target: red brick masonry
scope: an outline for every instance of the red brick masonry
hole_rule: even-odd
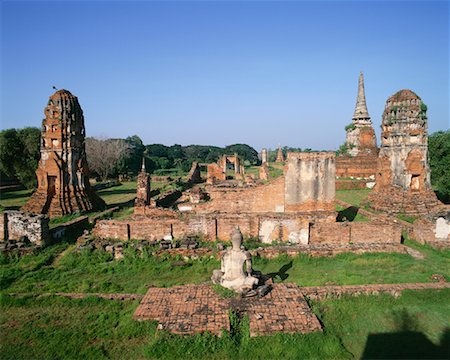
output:
[[[134,314],[133,318],[137,320],[157,320],[159,324],[158,328],[179,334],[191,334],[199,332],[207,331],[220,336],[223,330],[229,331],[230,327],[229,314],[229,305],[227,300],[221,299],[219,295],[214,291],[210,285],[185,285],[168,288],[150,288],[147,292]]]
[[[198,332],[208,331],[217,335],[230,330],[229,310],[236,310],[242,313],[247,313],[250,321],[250,335],[254,336],[270,334],[276,332],[303,333],[315,331],[321,331],[321,326],[317,318],[311,311],[298,286],[294,284],[275,284],[273,290],[263,298],[233,299],[223,299],[214,291],[210,285],[188,285],[169,288],[150,288],[134,314],[134,319],[141,320],[159,320],[158,328],[181,334],[192,334]]]

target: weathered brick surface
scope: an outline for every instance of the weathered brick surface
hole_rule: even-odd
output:
[[[49,219],[46,215],[27,213],[18,211],[11,210],[5,211],[2,215],[3,221],[3,241],[12,240],[18,240],[22,237],[26,237],[33,245],[43,245],[49,242],[50,238],[49,231]]]
[[[233,213],[280,212],[284,212],[284,177],[280,177],[266,185],[259,185],[251,188],[243,187],[220,187],[210,186],[206,187],[206,191],[210,197],[210,201],[196,205],[192,208],[198,213],[222,212]]]
[[[274,284],[273,289],[269,294],[262,298],[234,299],[221,299],[218,294],[214,292],[210,285],[188,285],[169,288],[150,288],[133,315],[135,320],[157,320],[160,328],[174,333],[185,334],[208,331],[219,336],[223,330],[230,331],[229,310],[247,313],[250,321],[250,336],[268,335],[277,332],[285,332],[289,333],[321,331],[321,326],[317,318],[311,311],[298,286],[293,284]]]
[[[162,212],[160,216],[136,216],[132,218],[123,220],[98,220],[93,230],[94,235],[103,238],[108,238],[126,240],[130,237],[131,239],[154,240],[162,239],[165,235],[171,235],[176,238],[192,235],[200,235],[206,240],[230,240],[230,233],[238,225],[245,237],[260,237],[264,242],[279,241],[285,241],[300,242],[300,234],[303,229],[308,233],[309,222],[317,222],[335,220],[334,212],[329,213],[325,212],[308,212],[300,214],[279,213],[241,214],[222,214],[213,212],[209,214],[195,214],[189,213],[183,214],[167,210]],[[148,207],[135,207],[135,214],[138,209],[149,210],[149,214],[154,214]],[[272,227],[272,231],[266,231],[268,224]],[[308,237],[306,233],[306,241]]]
[[[357,178],[366,178],[375,177],[377,166],[378,151],[368,154],[359,154],[356,156],[346,156],[344,155],[336,157],[336,176],[340,178],[348,178],[352,177]],[[338,185],[335,188],[340,189]]]
[[[379,243],[389,243],[400,244],[401,240],[401,227],[393,224],[356,222],[346,222],[338,223],[321,223],[313,224],[310,229],[310,244],[347,244],[351,243],[355,244],[366,243],[370,243],[374,244]]]
[[[306,333],[318,331],[322,331],[321,324],[308,305],[302,293],[301,288],[294,284],[274,284],[271,292],[263,298],[250,298],[245,301],[243,305],[244,311],[248,314],[250,325],[250,336],[258,336],[269,335],[277,332],[290,333]]]
[[[157,320],[160,324],[159,328],[178,334],[191,334],[208,331],[219,336],[223,330],[230,331],[230,324],[228,312],[229,308],[228,301],[220,298],[209,285],[185,285],[169,288],[150,288],[133,315],[135,320]]]
[[[53,216],[59,216],[80,211],[87,211],[104,207],[104,201],[91,189],[88,176],[89,171],[86,158],[85,145],[85,132],[83,112],[76,97],[66,90],[58,90],[51,96],[44,111],[46,117],[42,122],[41,145],[41,156],[36,174],[38,182],[38,187],[29,200],[22,208],[24,211]]]
[[[401,90],[387,99],[383,114],[381,144],[377,167],[376,186],[368,198],[370,204],[375,210],[396,213],[403,213],[415,215],[424,215],[436,212],[435,208],[440,205],[431,187],[428,154],[427,109],[419,96],[410,90]]]

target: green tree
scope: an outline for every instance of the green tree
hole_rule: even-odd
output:
[[[259,163],[258,152],[252,147],[246,144],[235,144],[231,145],[225,146],[224,153],[230,155],[237,153],[244,161],[247,160],[251,163],[249,164],[255,165]]]
[[[431,175],[431,182],[433,187],[436,192],[439,199],[446,203],[450,203],[450,130],[445,131],[439,131],[430,135],[428,140],[429,144],[429,152]]]
[[[0,170],[7,176],[15,178],[26,187],[30,189],[35,188],[37,184],[35,173],[40,156],[40,129],[33,127],[27,127],[19,130],[13,129],[7,129],[0,132]]]

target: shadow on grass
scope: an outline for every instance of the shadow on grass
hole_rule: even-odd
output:
[[[281,282],[285,280],[289,277],[289,274],[286,272],[291,269],[293,265],[293,263],[291,260],[290,262],[284,265],[280,268],[278,272],[270,273],[266,275],[269,278],[274,280],[278,278]]]
[[[2,200],[17,199],[27,197],[29,197],[33,191],[31,190],[29,191],[27,191],[20,194],[18,194],[15,192],[11,192],[1,193],[0,196],[0,201]]]
[[[131,194],[136,192],[136,189],[117,189],[107,188],[109,189],[105,189],[97,191],[97,194],[104,196],[109,195],[107,196],[118,195],[127,194]]]
[[[353,221],[357,215],[359,210],[359,208],[354,206],[351,206],[343,210],[339,211],[336,219],[337,222],[342,222],[346,220],[349,221]]]
[[[404,309],[399,313],[393,313],[395,323],[400,331],[393,333],[369,334],[363,354],[362,359],[450,359],[450,328],[446,328],[441,337],[440,344],[436,345],[429,340],[426,335],[419,331],[420,328],[416,317],[412,316]]]

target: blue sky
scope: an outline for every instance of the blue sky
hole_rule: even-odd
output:
[[[316,1],[264,2],[260,1],[138,2],[104,1],[42,2],[3,1],[1,5],[2,33],[1,128],[40,126],[44,108],[54,86],[67,89],[77,96],[84,111],[88,136],[121,137],[138,134],[145,143],[225,145],[235,143],[247,143],[258,149],[264,147],[275,148],[279,144],[312,149],[336,149],[345,139],[344,126],[350,122],[355,105],[359,70],[364,71],[368,109],[378,136],[382,111],[387,98],[400,89],[408,88],[416,92],[429,107],[429,132],[449,129],[449,2],[417,1]]]

